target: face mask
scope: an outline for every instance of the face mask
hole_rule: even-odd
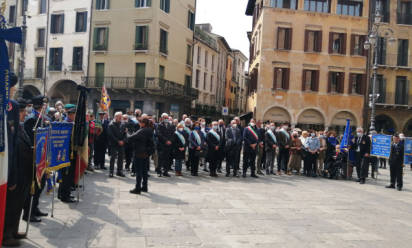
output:
[[[232,127],[233,128],[237,128],[237,124],[233,124]]]
[[[182,128],[178,128],[178,131],[182,132],[184,129]]]
[[[200,129],[199,125],[198,127],[197,125],[194,129],[194,130],[199,131]]]
[[[169,120],[164,120],[163,122],[166,124],[170,123],[169,122]]]
[[[250,126],[253,127],[255,126],[255,123],[250,123]]]
[[[362,137],[363,134],[361,132],[357,132],[357,137]]]
[[[184,126],[189,127],[190,127],[190,124],[187,124]]]
[[[271,126],[270,129],[273,131],[275,131],[276,127],[275,129],[275,126]]]
[[[213,130],[217,130],[218,128],[218,126],[213,126],[213,128],[212,126]]]
[[[311,133],[311,137],[315,137],[315,133]]]

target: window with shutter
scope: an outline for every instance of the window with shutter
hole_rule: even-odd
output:
[[[94,31],[94,35],[93,40],[94,38],[93,46],[93,50],[96,51],[104,51],[108,49],[108,27],[104,27],[100,28],[95,28]]]
[[[135,45],[134,49],[137,50],[147,50],[148,48],[148,32],[149,27],[147,26],[136,26],[136,32]]]
[[[57,34],[64,33],[64,14],[52,14],[51,17],[51,22],[50,33],[53,34]]]
[[[49,71],[61,71],[62,69],[62,62],[63,48],[50,48],[49,63]]]
[[[396,79],[396,87],[395,104],[402,105],[407,105],[408,103],[407,81],[407,77],[403,76],[397,76]]]
[[[135,0],[135,6],[136,8],[140,8],[151,7],[151,0]]]
[[[317,12],[330,13],[331,1],[332,0],[304,0],[304,10],[307,11]]]
[[[169,13],[170,13],[170,0],[160,0],[160,10],[161,8],[164,12]]]
[[[397,65],[400,66],[408,66],[409,44],[409,40],[407,39],[400,39],[398,40],[398,44]],[[412,12],[412,9],[411,10]]]
[[[104,63],[96,63],[95,78],[97,88],[98,87],[102,87],[104,84],[105,65]]]
[[[166,31],[162,29],[160,31],[160,44],[159,51],[164,54],[168,54],[168,35],[167,31]]]
[[[72,70],[73,71],[82,71],[83,69],[83,47],[74,47],[73,50]]]
[[[276,90],[288,90],[289,88],[289,72],[290,74],[289,68],[274,68],[273,83],[273,89]]]
[[[86,32],[87,30],[87,12],[77,12],[76,15],[76,21],[75,32]]]
[[[336,9],[336,13],[339,15],[359,16],[362,16],[363,5],[363,1],[355,0],[338,0],[337,3]]]

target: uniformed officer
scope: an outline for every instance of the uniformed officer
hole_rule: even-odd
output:
[[[251,170],[251,177],[258,178],[258,177],[255,173],[255,166],[256,160],[257,146],[259,141],[259,137],[257,131],[255,121],[254,119],[251,119],[248,127],[244,128],[243,139],[244,143],[243,160],[243,177],[246,177],[246,173],[249,167]]]
[[[31,144],[34,146],[35,139],[34,134],[34,128],[45,127],[50,124],[50,119],[42,112],[45,102],[47,102],[47,96],[39,95],[32,98],[33,109],[31,114],[24,123],[24,128],[26,132],[30,139]],[[39,203],[39,198],[44,188],[46,180],[46,176],[45,174],[41,180],[40,188],[37,183],[34,183],[35,191],[33,196],[32,209],[30,218],[30,222],[39,222],[42,220],[37,217],[47,216],[48,214],[40,211],[38,207]],[[30,200],[29,195],[26,200],[24,210],[23,219],[27,221],[29,212]],[[35,180],[35,178],[32,179]]]
[[[67,203],[71,203],[75,202],[74,198],[71,194],[71,190],[74,185],[74,179],[76,164],[76,158],[77,156],[76,151],[72,151],[71,148],[71,144],[70,146],[70,152],[69,150],[70,158],[70,166],[65,168],[61,169],[62,179],[62,181],[59,186],[58,193],[58,197],[62,202]],[[68,109],[67,108],[66,117],[64,121],[66,123],[74,123],[76,114],[76,109],[75,105],[72,105],[72,108]]]
[[[391,147],[391,152],[389,160],[390,170],[390,185],[386,186],[386,188],[395,188],[395,183],[397,184],[397,188],[400,192],[401,191],[403,186],[403,171],[404,151],[404,147],[400,141],[400,138],[398,134],[393,135],[393,143]]]
[[[369,158],[370,158],[369,154],[371,147],[371,142],[369,136],[365,135],[363,129],[364,128],[357,128],[356,133],[357,131],[357,135],[354,141],[353,148],[355,151],[355,164],[357,168],[358,180],[361,184],[365,184],[366,178],[368,174],[369,164]]]

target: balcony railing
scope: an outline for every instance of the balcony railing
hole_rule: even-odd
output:
[[[410,95],[405,96],[403,99],[395,94],[396,93],[390,93],[386,92],[385,97],[382,99],[378,100],[376,104],[378,107],[389,108],[406,108],[411,109],[412,107],[412,96]]]
[[[163,79],[147,77],[148,78],[124,77],[84,77],[83,80],[87,88],[101,88],[104,84],[107,89],[122,90],[144,90],[153,94],[159,94],[167,96],[181,96],[188,97],[192,99],[196,99],[198,95],[198,90],[192,88],[185,85],[179,84],[175,82]]]
[[[412,25],[412,15],[408,14],[399,14],[398,12],[397,20],[397,24],[399,24]]]

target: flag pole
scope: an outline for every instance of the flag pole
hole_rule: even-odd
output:
[[[80,149],[76,148],[77,152],[76,154],[78,167],[78,173],[77,188],[77,201],[79,204],[80,198],[79,182],[80,180],[80,168],[81,170],[80,163],[80,157],[78,153],[79,152],[78,150]]]
[[[54,218],[54,209],[55,193],[55,185],[54,187],[53,183],[55,179],[55,172],[51,172],[53,173],[53,178],[52,185],[53,189],[52,196],[52,206],[51,213],[51,217]]]

